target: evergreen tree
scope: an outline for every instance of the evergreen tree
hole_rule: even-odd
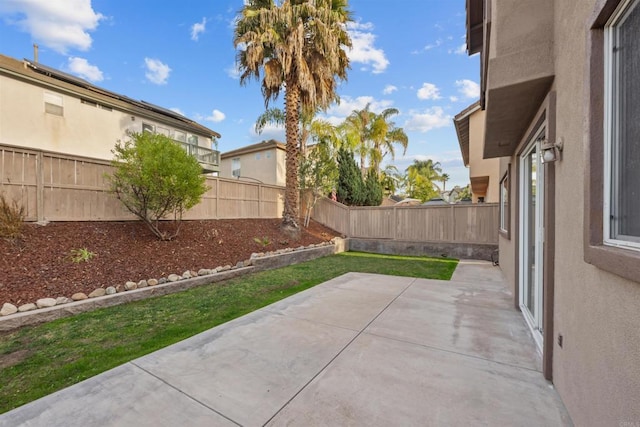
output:
[[[362,205],[364,201],[364,193],[363,189],[364,185],[360,171],[354,159],[353,154],[342,147],[338,152],[338,183],[336,188],[338,201],[347,205]]]
[[[383,189],[375,169],[374,168],[370,168],[367,173],[365,184],[365,193],[366,197],[365,200],[364,205],[369,206],[378,206],[381,204],[383,196]]]

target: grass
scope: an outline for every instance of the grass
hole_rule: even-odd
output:
[[[348,252],[278,269],[252,274],[178,293],[93,311],[35,326],[23,328],[0,335],[0,414],[139,357],[174,343],[348,272],[364,272],[449,280],[457,264],[457,260],[382,255]]]

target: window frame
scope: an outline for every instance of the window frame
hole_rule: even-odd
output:
[[[617,30],[633,8],[640,8],[640,0],[623,0],[617,7],[615,11],[604,26],[604,160],[604,173],[603,218],[603,244],[632,250],[640,251],[640,236],[631,236],[627,239],[613,238],[612,212],[615,204],[620,203],[617,199],[614,204],[614,198],[616,191],[613,174],[620,165],[613,165],[616,160],[615,150],[619,147],[620,139],[616,137],[618,126],[616,118],[620,107],[613,99],[620,90],[617,84],[618,67],[613,56]]]
[[[239,178],[240,178],[241,174],[241,161],[240,157],[235,157],[237,158],[232,158],[231,163],[231,173],[232,177]],[[233,167],[237,165],[238,166],[237,168]]]
[[[510,240],[510,205],[511,207],[510,174],[511,164],[507,164],[507,169],[499,182],[499,231],[502,236]],[[506,187],[506,200],[504,200],[504,190]]]
[[[625,0],[596,0],[587,37],[587,53],[586,57],[588,74],[585,83],[585,121],[587,125],[586,141],[584,201],[584,222],[583,255],[584,261],[601,270],[635,282],[640,282],[640,251],[604,244],[604,137],[604,112],[605,94],[604,89],[604,29],[609,20]]]

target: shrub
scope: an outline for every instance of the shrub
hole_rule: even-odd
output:
[[[178,235],[183,213],[200,202],[202,196],[208,189],[200,166],[195,157],[191,156],[179,145],[164,135],[143,132],[130,134],[130,140],[125,142],[118,141],[114,149],[113,174],[106,176],[111,185],[111,190],[126,208],[146,224],[156,237],[162,240],[170,240]],[[161,230],[161,220],[173,215],[174,226],[172,230]]]
[[[0,194],[0,237],[14,239],[21,236],[25,217],[25,208],[15,200],[11,202],[8,201],[3,194]]]

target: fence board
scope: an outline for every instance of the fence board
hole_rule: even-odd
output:
[[[498,216],[499,206],[495,204],[462,204],[442,206],[376,207],[348,207],[324,198],[317,201],[312,213],[313,219],[350,237],[368,239],[383,239],[418,242],[476,243],[498,244]]]
[[[2,145],[0,149],[0,191],[10,200],[15,199],[25,207],[27,214],[27,220],[34,221],[40,219],[56,221],[123,220],[136,219],[109,190],[109,184],[105,177],[112,169],[109,161]],[[185,214],[185,219],[281,218],[283,208],[284,188],[215,177],[207,177],[207,184],[210,188],[204,195],[200,203]]]

